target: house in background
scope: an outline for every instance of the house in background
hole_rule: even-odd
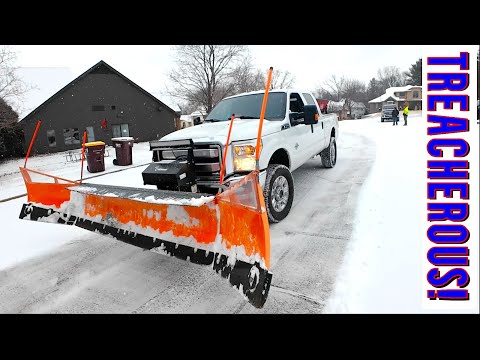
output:
[[[134,137],[137,142],[154,140],[174,131],[178,116],[176,112],[151,94],[133,82],[103,61],[102,60],[62,88],[23,118],[20,122],[24,130],[27,147],[32,136],[38,120],[43,121],[32,149],[32,153],[49,153],[77,149],[81,147],[83,131],[87,130],[87,141],[102,141],[110,145],[111,138],[125,136]]]
[[[422,87],[414,85],[407,85],[409,86],[397,87],[391,87],[386,90],[384,94],[376,98],[369,101],[370,107],[370,113],[380,112],[384,104],[388,102],[392,102],[399,108],[404,106],[404,105],[408,100],[410,110],[422,110]]]
[[[203,111],[196,111],[188,115],[181,115],[179,119],[177,120],[176,125],[176,130],[179,130],[184,128],[202,124],[207,116],[207,113]]]
[[[206,111],[200,110],[196,110],[198,111],[194,111],[191,115],[193,120],[193,124],[196,125],[202,124],[207,116],[208,115]]]
[[[177,122],[176,123],[176,130],[179,130],[184,128],[193,126],[193,120],[191,116],[192,115],[181,115]]]
[[[327,113],[335,113],[338,115],[338,119],[340,120],[344,120],[348,119],[348,111],[347,106],[345,103],[345,99],[340,100],[342,101],[329,101],[327,107]]]
[[[366,107],[364,103],[352,101],[351,104],[351,112],[347,114],[350,119],[360,119],[365,115],[366,111]]]

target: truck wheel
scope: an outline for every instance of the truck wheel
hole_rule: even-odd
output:
[[[382,122],[384,122],[384,118],[382,116],[381,121]]]
[[[263,191],[269,222],[276,223],[284,219],[288,214],[292,206],[294,194],[294,185],[293,178],[289,169],[285,165],[270,164],[267,169],[265,184]]]
[[[322,162],[325,167],[328,168],[332,168],[336,165],[337,151],[336,142],[334,137],[331,137],[329,146],[320,153]]]

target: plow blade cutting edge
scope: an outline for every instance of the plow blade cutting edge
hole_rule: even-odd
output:
[[[28,201],[22,208],[19,218],[28,220],[73,225],[92,231],[111,236],[119,240],[139,247],[199,264],[210,266],[233,286],[237,288],[252,305],[258,308],[262,308],[268,296],[272,275],[270,271],[270,239],[268,221],[261,187],[258,180],[259,171],[255,170],[228,190],[215,196],[203,194],[79,183],[49,175],[26,168],[20,168],[27,188]],[[39,181],[34,177],[40,177],[44,181]]]

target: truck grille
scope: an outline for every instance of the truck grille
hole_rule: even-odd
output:
[[[194,144],[193,157],[194,155],[196,178],[197,182],[203,183],[218,182],[220,178],[220,174],[222,158],[222,146],[219,144],[213,143],[215,144]],[[170,151],[164,149],[152,150],[158,152],[162,151],[166,156],[161,156],[158,153],[156,158],[174,159],[181,156],[187,156],[188,150],[180,149],[176,150],[173,146]]]
[[[222,147],[218,144],[194,144],[194,151],[195,169],[197,177],[197,182],[203,182],[201,181],[212,182],[218,182],[220,178],[220,174],[222,158]]]

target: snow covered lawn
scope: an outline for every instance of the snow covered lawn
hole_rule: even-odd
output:
[[[71,162],[67,161],[67,156],[68,152],[60,152],[60,153],[31,156],[28,160],[27,167],[39,171],[71,180],[79,180],[81,171],[81,162]],[[18,167],[24,167],[24,159],[16,159],[0,163],[0,201],[15,196],[26,193],[26,189]],[[86,168],[87,164],[85,158],[83,177],[87,178],[92,176],[104,174],[121,169],[133,167],[142,164],[150,163],[152,158],[152,154],[149,150],[149,142],[134,144],[132,151],[132,160],[133,164],[129,166],[117,166],[113,165],[113,159],[115,159],[115,150],[112,146],[107,146],[108,154],[105,158],[105,172],[93,173],[89,173]],[[78,155],[81,150],[74,150]]]
[[[50,227],[39,227],[37,223],[18,219],[22,204],[27,200],[26,196],[5,202],[1,200],[27,193],[25,186],[18,167],[24,165],[24,159],[18,159],[0,163],[0,226],[2,233],[0,240],[0,270],[12,266],[17,263],[39,255],[47,253],[56,247],[70,242],[74,239],[79,240],[96,235],[79,228],[70,226],[56,226],[54,230]],[[105,158],[105,172],[89,173],[86,169],[86,160],[84,166],[84,176],[85,182],[104,183],[115,185],[123,185],[127,182],[132,187],[143,187],[141,173],[148,165],[137,167],[137,166],[150,163],[152,154],[149,150],[149,142],[134,144],[132,156],[132,165],[126,166],[116,166],[112,164],[115,157],[115,148],[108,147],[109,156]],[[29,158],[27,167],[33,169],[72,180],[80,179],[81,162],[67,162],[65,156],[67,152],[61,153],[41,155]],[[89,180],[88,177],[102,175]]]

